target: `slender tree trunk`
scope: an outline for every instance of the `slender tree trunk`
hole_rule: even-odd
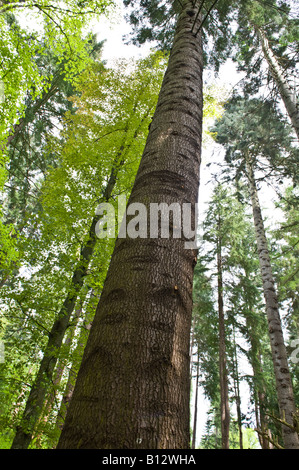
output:
[[[255,25],[255,30],[260,40],[264,56],[268,64],[271,75],[277,86],[294,129],[299,140],[299,110],[297,101],[295,83],[293,90],[290,86],[284,75],[284,73],[280,65],[271,48],[268,40],[262,30]]]
[[[265,231],[258,196],[252,164],[247,157],[246,166],[251,197],[252,207],[257,243],[259,258],[266,308],[270,340],[276,383],[276,387],[281,419],[293,426],[293,416],[295,412],[295,404],[292,383],[287,360],[287,353],[284,341],[278,305],[278,301],[272,272],[270,259]],[[299,439],[296,430],[292,429],[288,426],[282,425],[284,445],[286,449],[299,449]]]
[[[62,399],[56,421],[56,427],[62,430],[65,420],[67,412],[68,407],[71,400],[75,385],[77,376],[77,371],[73,365],[72,366],[69,372],[68,379],[64,393]]]
[[[190,364],[190,380],[192,380],[193,364],[193,352],[195,341],[195,334],[194,327],[195,323],[195,319],[194,315],[192,319],[191,332],[190,350],[190,359],[191,357]]]
[[[189,417],[190,373],[190,334],[192,307],[192,289],[195,254],[193,250],[186,249],[183,238],[151,238],[148,233],[146,238],[118,238],[89,337],[58,448],[132,449],[137,448],[151,449],[188,448],[190,444]],[[191,203],[193,210],[198,197],[202,112],[202,56],[200,35],[194,36],[191,31],[195,13],[191,1],[183,1],[170,58],[146,144],[129,203],[142,203],[149,210],[149,203]]]
[[[194,413],[193,427],[192,440],[192,449],[195,449],[196,447],[196,432],[197,424],[198,404],[198,399],[199,379],[199,355],[198,353],[197,358],[196,375],[195,394]]]
[[[230,414],[229,405],[228,388],[227,365],[226,355],[225,334],[224,309],[223,300],[223,290],[222,267],[221,238],[220,235],[217,241],[217,253],[218,291],[218,304],[219,326],[219,364],[220,386],[220,409],[221,423],[222,445],[222,449],[229,449],[229,432]],[[219,217],[218,228],[220,233],[220,226],[221,222]]]

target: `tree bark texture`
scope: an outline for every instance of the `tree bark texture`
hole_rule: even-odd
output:
[[[266,236],[264,226],[254,175],[252,163],[247,159],[246,166],[252,205],[253,216],[255,228],[257,244],[266,308],[270,340],[275,377],[278,402],[281,418],[291,425],[293,425],[293,416],[295,412],[295,404],[292,383],[287,360],[287,353],[284,341],[276,291],[272,271]],[[286,426],[282,425],[284,445],[286,449],[299,449],[299,440],[297,432]]]
[[[271,75],[277,86],[294,129],[299,140],[299,111],[297,99],[296,94],[296,87],[294,83],[294,90],[290,86],[284,75],[284,73],[278,61],[273,52],[265,35],[261,29],[257,27],[254,27],[260,40],[264,56],[268,64]]]
[[[151,238],[118,238],[86,347],[58,448],[137,449],[182,449],[190,446],[189,415],[190,381],[190,334],[192,307],[192,290],[195,255],[194,250],[186,249],[182,238]],[[168,65],[140,165],[128,204],[136,202],[144,204],[149,209],[149,203],[191,203],[193,208],[198,196],[202,117],[202,54],[200,33],[195,36],[191,31],[196,11],[190,1],[184,1],[179,18]]]

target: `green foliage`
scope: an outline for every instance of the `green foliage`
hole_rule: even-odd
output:
[[[24,108],[22,104],[22,100],[27,90],[31,90],[35,98],[41,90],[42,86],[46,86],[38,72],[38,68],[32,59],[40,47],[37,43],[37,36],[22,30],[13,17],[9,17],[7,22],[3,16],[0,16],[0,28],[2,39],[0,49],[0,57],[2,65],[0,80],[2,84],[2,99],[0,103],[0,137],[1,147],[3,147],[6,139],[11,128],[16,121],[18,111],[22,115]]]
[[[286,190],[283,196],[276,205],[277,209],[282,211],[283,217],[283,221],[278,228],[274,230],[273,234],[277,243],[276,247],[277,251],[275,261],[277,265],[276,270],[277,274],[279,298],[281,302],[287,304],[288,315],[287,317],[289,330],[295,329],[294,334],[296,330],[298,335],[299,296],[298,287],[299,287],[298,246],[299,242],[298,237],[298,226],[299,222],[298,203],[298,191],[297,187],[290,186]]]
[[[298,392],[299,376],[298,363],[292,355],[298,345],[299,333],[299,277],[298,254],[298,247],[299,243],[298,236],[299,215],[298,210],[298,191],[297,187],[289,186],[286,190],[284,194],[277,204],[277,209],[281,210],[283,215],[282,221],[278,227],[273,232],[274,239],[276,248],[274,258],[275,273],[280,304],[281,308],[284,312],[284,319],[288,340],[287,347],[289,359],[289,364],[292,374],[294,391],[297,405],[299,402],[299,390]],[[292,342],[295,341],[295,346]]]
[[[206,396],[212,400],[216,397],[219,391],[219,381],[218,358],[219,354],[218,347],[218,314],[214,304],[215,301],[210,278],[207,271],[206,264],[206,257],[198,259],[194,274],[193,301],[193,342],[197,352],[199,364],[200,376],[201,374],[200,382]]]
[[[217,423],[213,424],[213,417],[215,420],[215,415],[213,416],[210,412],[211,418],[207,422],[205,432],[202,437],[199,448],[202,449],[221,449],[221,438],[219,430],[216,424]],[[242,428],[243,442],[243,449],[260,449],[259,441],[253,428]],[[236,428],[230,432],[229,440],[230,442],[230,449],[240,449],[239,438],[239,432]]]
[[[238,3],[238,7],[235,10],[235,17],[237,29],[232,40],[231,56],[238,66],[238,70],[246,73],[245,77],[242,81],[242,87],[244,92],[247,97],[251,97],[256,93],[263,95],[268,99],[270,94],[279,110],[280,98],[275,83],[274,78],[263,65],[265,59],[263,55],[259,38],[257,32],[258,27],[269,41],[272,50],[288,79],[289,83],[295,79],[296,73],[296,57],[298,26],[298,19],[292,17],[291,6],[285,2],[262,0],[255,1],[247,0]]]
[[[57,65],[63,64],[63,70],[64,78],[75,84],[78,76],[90,60],[89,51],[91,47],[89,35],[83,39],[83,31],[90,19],[90,14],[83,10],[74,2],[66,2],[65,6],[66,10],[62,9],[58,1],[51,4],[45,1],[43,5],[29,2],[26,6],[30,9],[37,9],[38,15],[36,22],[42,21],[42,32],[28,31],[20,26],[14,16],[10,13],[0,17],[0,28],[2,39],[0,51],[0,56],[2,64],[2,72],[0,79],[3,88],[4,96],[0,104],[0,114],[1,118],[0,137],[3,147],[7,138],[13,127],[23,115],[26,108],[24,100],[28,93],[33,100],[49,88],[53,76],[46,71],[46,75],[41,72],[34,58],[46,55],[49,50],[56,58]],[[107,6],[106,2],[94,2],[95,11],[102,13]],[[94,5],[90,5],[92,11]]]

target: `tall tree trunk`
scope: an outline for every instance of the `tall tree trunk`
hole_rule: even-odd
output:
[[[295,404],[292,383],[287,360],[287,353],[284,341],[276,291],[272,271],[266,236],[258,196],[254,175],[252,163],[248,157],[246,161],[246,167],[249,184],[257,243],[260,266],[265,300],[270,340],[276,383],[276,387],[281,419],[293,426],[293,416],[295,412]],[[284,446],[288,449],[299,449],[299,439],[296,430],[282,424]]]
[[[189,416],[190,372],[190,334],[192,307],[192,289],[195,252],[186,248],[183,238],[147,238],[118,238],[86,347],[58,448],[134,449],[139,448],[149,449],[188,448],[190,444]],[[198,195],[202,116],[202,60],[201,37],[191,32],[195,12],[191,1],[183,1],[170,58],[146,144],[129,203],[142,203],[149,210],[150,203],[191,203],[193,211]],[[201,18],[196,18],[198,26]]]
[[[220,410],[221,424],[222,446],[223,449],[229,449],[229,432],[230,414],[229,405],[228,388],[227,365],[226,355],[225,334],[224,309],[223,298],[223,288],[222,267],[221,238],[219,234],[217,242],[217,261],[218,295],[219,335],[219,364],[220,386]],[[221,222],[219,217],[218,227],[218,231],[220,234],[220,228]]]
[[[290,86],[284,75],[284,73],[281,67],[270,46],[269,42],[264,33],[260,28],[255,25],[255,30],[260,40],[264,56],[268,64],[271,75],[277,86],[294,129],[299,140],[299,111],[297,99],[296,94],[295,83],[293,90]]]

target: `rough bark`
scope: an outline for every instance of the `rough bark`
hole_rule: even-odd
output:
[[[118,238],[86,347],[58,448],[132,449],[136,448],[153,449],[188,448],[190,444],[189,425],[190,364],[190,332],[192,308],[192,285],[195,253],[185,248],[183,238],[147,238]],[[195,12],[191,2],[185,0],[180,15],[168,66],[129,203],[140,202],[148,208],[150,203],[191,203],[193,208],[198,198],[202,113],[202,59],[200,35],[194,36],[191,31]]]
[[[290,119],[293,127],[299,140],[299,111],[296,93],[296,89],[292,88],[289,84],[279,63],[270,46],[269,42],[261,29],[256,26],[255,27],[256,32],[260,40],[264,56],[268,64],[271,75],[277,86],[282,99]]]
[[[292,383],[287,358],[287,353],[284,341],[276,291],[272,271],[267,241],[254,175],[252,163],[247,157],[246,167],[251,198],[258,252],[261,272],[268,324],[269,333],[276,384],[276,387],[281,419],[283,419],[292,426],[293,424],[293,416],[295,413],[295,404]],[[284,445],[286,449],[299,449],[299,439],[296,431],[287,426],[282,425]]]
[[[219,330],[219,364],[220,386],[220,408],[221,424],[222,446],[223,449],[229,449],[229,431],[230,415],[229,404],[228,387],[227,364],[226,354],[225,335],[224,307],[223,300],[223,288],[222,267],[221,238],[219,237],[217,241],[217,275],[218,283],[217,281],[218,297],[218,310],[219,322],[218,326]],[[221,222],[219,218],[218,227],[220,233],[220,226]]]

